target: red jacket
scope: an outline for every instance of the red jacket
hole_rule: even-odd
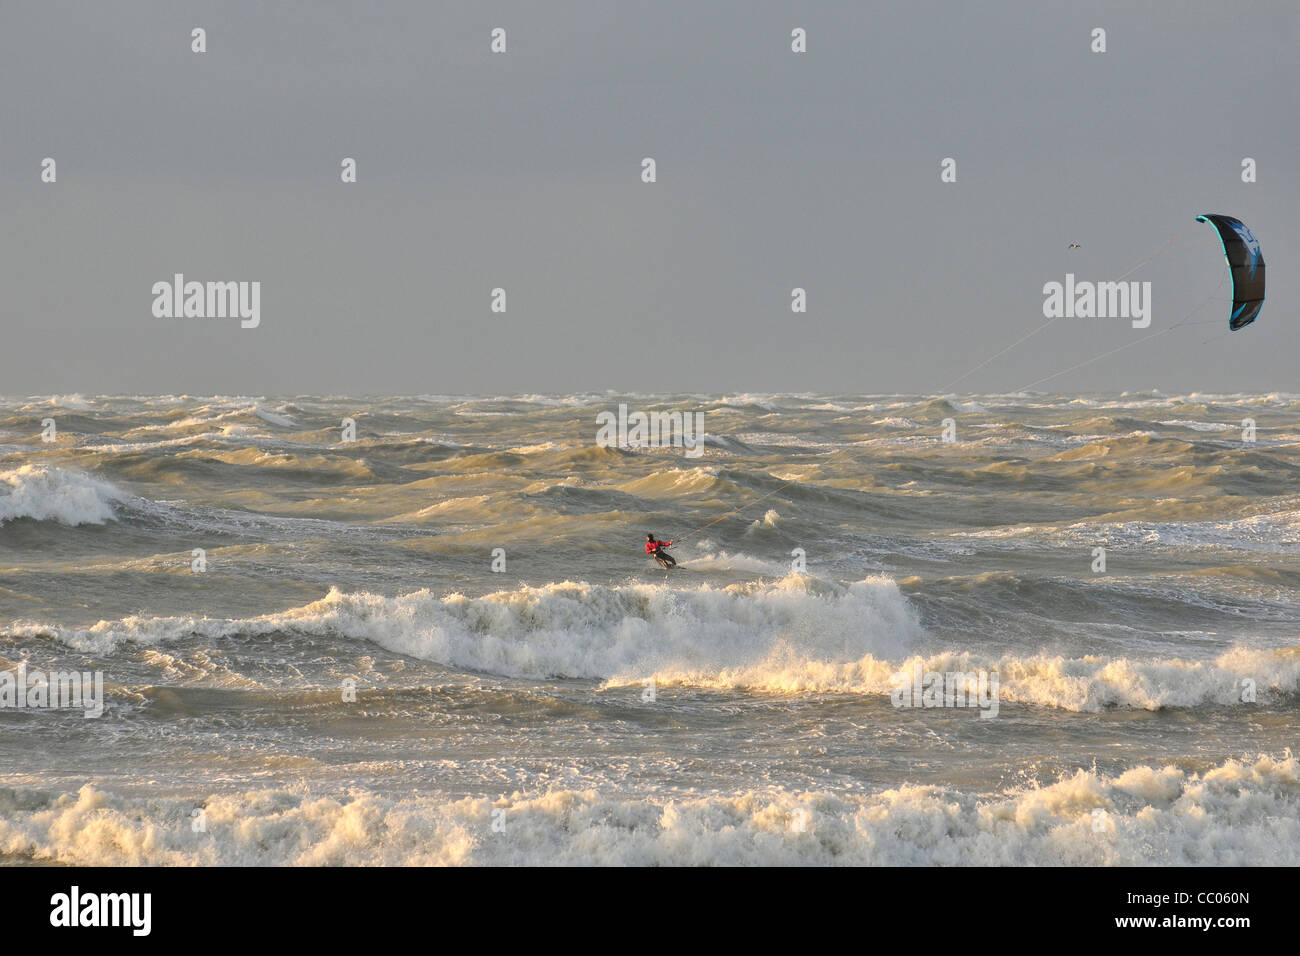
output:
[[[666,547],[671,545],[671,541],[667,542],[654,540],[656,541],[646,541],[645,550],[647,554],[653,554],[661,547]]]

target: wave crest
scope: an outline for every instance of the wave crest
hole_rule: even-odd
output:
[[[0,523],[25,518],[37,521],[55,521],[64,525],[103,524],[114,518],[114,505],[127,502],[131,497],[110,484],[80,472],[42,464],[28,464],[15,469],[0,473]]]
[[[618,798],[597,792],[564,790],[498,798],[385,797],[365,791],[330,797],[277,789],[211,796],[202,801],[206,832],[197,840],[189,825],[195,806],[180,799],[114,796],[87,784],[74,794],[0,788],[0,853],[12,858],[89,865],[1215,865],[1300,865],[1300,764],[1289,753],[1230,761],[1199,774],[1172,766],[1136,766],[1114,777],[1083,769],[1045,786],[1030,785],[985,797],[933,786],[903,786],[874,794],[751,792],[677,800]]]

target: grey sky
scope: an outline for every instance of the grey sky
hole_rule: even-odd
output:
[[[4,274],[0,393],[414,393],[627,390],[932,392],[1042,322],[1043,283],[1064,278],[1110,280],[1177,233],[1185,238],[1133,278],[1153,281],[1154,324],[1144,333],[1119,320],[1063,320],[961,383],[957,391],[1007,391],[1183,319],[1227,274],[1212,228],[1192,222],[1199,212],[1226,212],[1250,223],[1268,261],[1268,300],[1255,327],[1227,334],[1227,283],[1189,326],[1041,386],[1042,390],[1300,390],[1295,370],[1300,146],[1300,8],[1292,3],[969,3],[663,2],[87,3],[7,0],[0,7],[0,257]],[[234,319],[154,319],[150,287],[178,271],[195,280],[260,280],[262,326],[244,331]],[[359,183],[338,181],[343,156],[358,159]],[[808,289],[809,313],[790,313],[792,287]],[[490,54],[489,31],[507,29],[509,53]],[[809,53],[790,53],[790,29],[807,29]],[[488,312],[492,287],[507,289],[508,313]],[[640,183],[642,157],[658,160],[658,184]],[[192,27],[207,28],[208,53],[189,52]],[[1091,28],[1107,29],[1108,53],[1089,52]],[[43,157],[58,161],[58,184],[38,180]],[[939,161],[957,159],[957,183],[940,183]],[[1259,182],[1241,183],[1240,161],[1258,160]]]

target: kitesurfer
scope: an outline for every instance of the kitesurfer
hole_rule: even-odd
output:
[[[658,541],[652,533],[647,533],[647,539],[645,547],[646,553],[652,555],[659,564],[667,570],[676,566],[676,560],[664,550],[672,545],[672,541]]]

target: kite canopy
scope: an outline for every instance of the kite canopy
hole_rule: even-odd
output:
[[[1265,295],[1265,265],[1258,241],[1244,223],[1234,217],[1218,214],[1205,214],[1197,217],[1197,221],[1210,223],[1216,228],[1222,243],[1224,254],[1229,264],[1233,281],[1233,303],[1229,321],[1230,330],[1236,331],[1253,322],[1261,311]]]

